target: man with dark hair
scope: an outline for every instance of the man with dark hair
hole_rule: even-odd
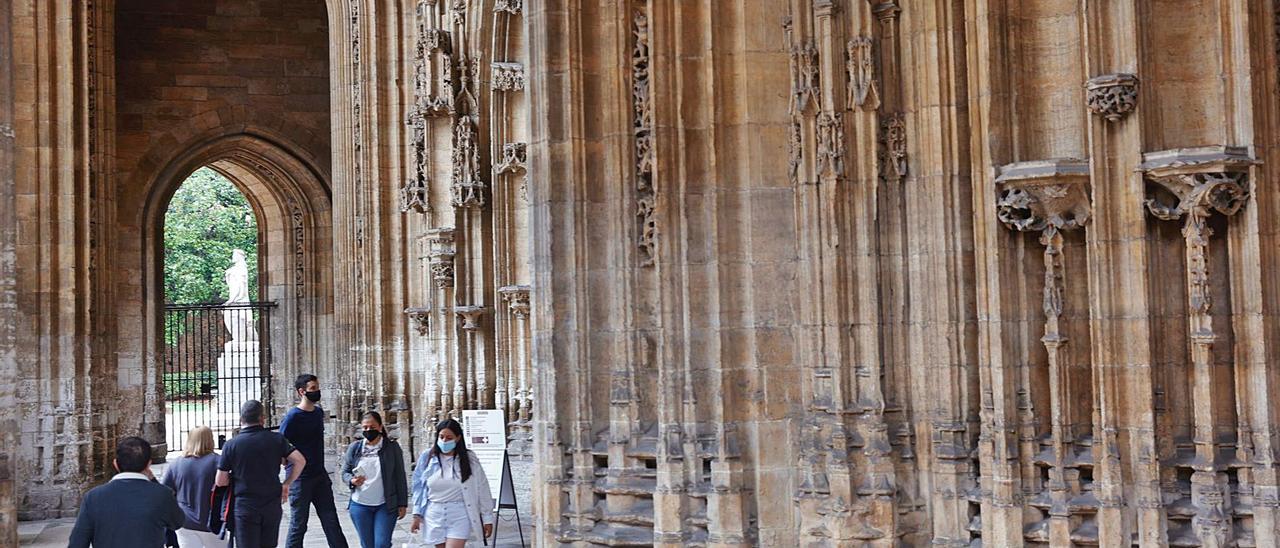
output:
[[[306,465],[301,474],[290,490],[289,495],[291,518],[286,544],[287,548],[301,548],[307,528],[310,506],[314,505],[330,548],[347,548],[348,544],[341,528],[335,504],[330,476],[324,465],[323,443],[324,439],[324,411],[316,404],[322,399],[317,376],[310,374],[303,374],[296,377],[295,390],[299,403],[288,411],[280,425],[280,433],[288,439],[306,459]]]
[[[262,426],[263,406],[258,400],[248,400],[240,409],[241,431],[224,446],[215,483],[218,487],[232,485],[234,512],[233,528],[234,544],[239,548],[273,548],[278,545],[279,527],[282,516],[281,504],[287,500],[290,487],[301,473],[307,461],[281,434],[266,429]],[[284,484],[280,484],[279,473],[282,459],[287,460],[290,472]]]
[[[161,548],[165,546],[166,530],[176,530],[184,524],[185,516],[178,504],[173,491],[155,482],[150,468],[152,453],[150,443],[138,437],[126,437],[118,442],[113,463],[118,472],[107,484],[92,489],[85,495],[68,544],[69,548],[87,548],[91,545],[96,548]]]

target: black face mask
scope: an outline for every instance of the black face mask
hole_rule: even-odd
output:
[[[380,432],[376,430],[367,430],[363,431],[363,435],[366,440],[370,442],[375,440],[380,436]]]
[[[321,397],[321,391],[318,390],[314,391],[305,392],[304,394],[307,399],[314,403],[320,401]]]

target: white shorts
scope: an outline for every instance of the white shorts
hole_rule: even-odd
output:
[[[466,504],[462,501],[444,503],[429,503],[424,518],[423,542],[429,545],[442,544],[448,539],[470,540],[470,528],[471,524],[466,512]]]

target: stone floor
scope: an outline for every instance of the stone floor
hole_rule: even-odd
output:
[[[65,548],[74,523],[74,518],[31,522],[19,523],[20,546],[24,548]],[[532,533],[530,507],[532,462],[513,460],[511,463],[513,482],[517,497],[517,504],[520,508],[519,517],[523,529],[526,546],[531,544]],[[511,510],[503,510],[499,515],[497,548],[512,548],[521,546],[515,513]],[[348,499],[346,488],[335,486],[335,494],[341,523],[349,544],[354,548],[359,546],[354,527],[345,509]],[[305,548],[322,548],[328,546],[318,519],[313,511],[310,517]],[[397,524],[393,544],[394,548],[417,547],[408,530],[412,521],[407,517]],[[286,504],[282,521],[280,536],[282,546],[288,530],[289,510]],[[163,474],[163,465],[157,465],[156,474]],[[331,471],[337,467],[329,463]]]

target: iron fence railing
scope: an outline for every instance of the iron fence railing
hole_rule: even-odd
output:
[[[166,435],[169,449],[181,449],[188,433],[197,426],[210,426],[220,447],[239,424],[238,408],[249,399],[261,400],[267,412],[266,425],[275,424],[271,415],[273,404],[271,367],[273,360],[270,338],[272,313],[278,307],[276,302],[247,302],[227,304],[167,304],[164,311],[164,353],[162,379],[166,409]]]

